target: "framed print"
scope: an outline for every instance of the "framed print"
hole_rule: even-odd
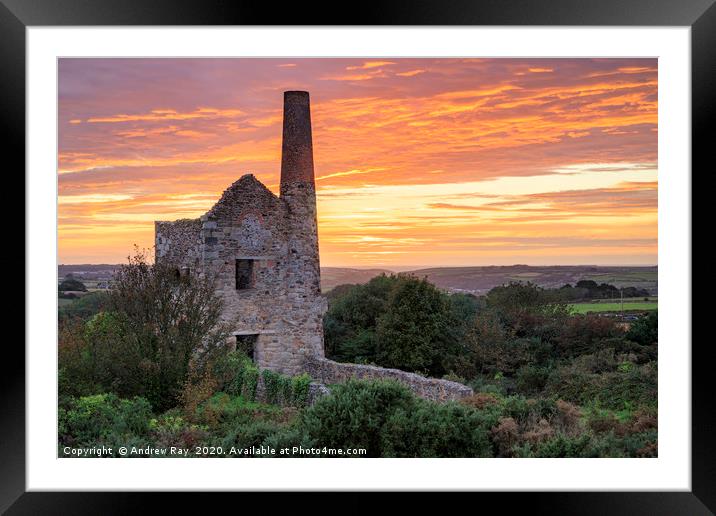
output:
[[[694,168],[704,168],[711,139],[716,11],[711,2],[522,2],[437,4],[366,6],[350,20],[330,20],[293,8],[274,13],[248,4],[28,2],[2,4],[3,116],[7,154],[18,157],[6,201],[15,201],[24,168],[26,346],[4,378],[3,505],[10,513],[111,511],[139,503],[139,491],[529,491],[524,500],[542,511],[707,514],[714,509],[713,415],[703,343],[692,343],[692,181]],[[87,497],[67,491],[125,491]]]

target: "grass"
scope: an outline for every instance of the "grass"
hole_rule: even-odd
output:
[[[74,301],[74,299],[58,298],[58,307],[61,307],[66,306],[70,304]]]
[[[624,304],[630,303],[647,302],[658,302],[658,296],[647,296],[645,297],[627,297],[623,298]],[[608,298],[606,299],[591,299],[585,303],[620,303],[621,300],[618,298]]]
[[[621,302],[591,302],[589,303],[580,303],[570,305],[573,313],[579,314],[583,314],[591,312],[620,312],[622,308]],[[658,310],[658,304],[656,301],[652,302],[645,301],[637,302],[628,302],[625,300],[623,307],[625,312],[632,311],[641,311]]]
[[[625,272],[611,273],[588,273],[584,274],[584,279],[592,280],[598,283],[607,283],[619,286],[623,284],[633,284],[645,282],[654,283],[658,281],[658,271],[623,271]]]

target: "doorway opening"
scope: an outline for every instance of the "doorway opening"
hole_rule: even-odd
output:
[[[258,334],[245,334],[243,335],[236,335],[236,350],[241,353],[245,354],[248,358],[255,362],[255,355],[256,343],[258,338]]]

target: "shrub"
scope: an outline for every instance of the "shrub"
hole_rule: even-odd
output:
[[[614,371],[618,365],[618,361],[613,348],[604,348],[590,354],[586,354],[576,357],[570,366],[575,370],[582,372],[599,374]]]
[[[415,406],[408,409],[400,408],[389,417],[381,432],[381,456],[386,457],[489,457],[493,455],[489,434],[489,418],[481,412],[455,402],[450,402],[441,404],[420,400]]]
[[[261,373],[267,403],[289,406],[302,407],[306,405],[309,393],[309,387],[312,380],[310,376],[306,373],[294,377],[290,377],[270,370],[263,370]]]
[[[161,447],[170,447],[189,448],[190,450],[204,441],[208,435],[206,427],[189,423],[181,416],[171,411],[151,421],[149,427],[156,446]]]
[[[60,400],[66,397],[77,397],[95,394],[103,390],[96,376],[95,369],[93,364],[94,360],[84,339],[84,324],[79,318],[74,318],[59,327],[58,344],[58,392]]]
[[[467,383],[465,378],[451,371],[447,374],[443,376],[443,379],[446,380],[464,384]]]
[[[600,391],[593,397],[601,402],[603,406],[617,410],[630,406],[656,407],[657,399],[657,370],[656,361],[644,365],[629,367],[628,371],[612,373],[604,375]]]
[[[631,428],[633,432],[638,433],[643,432],[647,430],[656,429],[658,426],[658,421],[656,416],[652,414],[646,413],[641,411],[635,415],[635,419],[633,423]]]
[[[470,396],[460,399],[460,403],[462,403],[468,406],[478,409],[483,409],[487,407],[493,406],[499,403],[499,401],[495,395],[490,393],[482,392],[478,392]]]
[[[592,314],[581,315],[577,314],[570,317],[565,320],[555,340],[558,351],[561,357],[574,357],[583,354],[593,353],[602,348],[601,342],[605,339],[615,338],[623,335],[623,331],[611,319]]]
[[[554,400],[545,398],[533,399],[528,399],[521,396],[510,396],[502,401],[501,407],[502,411],[505,416],[514,418],[521,427],[525,427],[531,424],[535,424],[544,419],[548,421],[552,419],[558,412],[557,404]]]
[[[311,448],[315,447],[315,441],[309,438],[299,425],[292,425],[281,429],[267,436],[262,443],[265,447],[272,448],[277,451],[276,456],[281,457],[286,457],[301,456],[298,454],[294,454],[292,448],[296,447]],[[288,448],[288,454],[281,454],[280,450]]]
[[[628,433],[624,435],[618,435],[614,432],[609,432],[593,437],[588,448],[585,452],[584,456],[595,457],[653,457],[657,456],[657,435],[656,430],[650,430],[639,433]]]
[[[506,457],[518,456],[527,457],[533,456],[542,444],[552,440],[556,436],[561,435],[571,438],[581,435],[583,431],[581,424],[581,412],[579,408],[562,400],[554,401],[550,399],[528,399],[518,396],[503,399],[501,416],[497,425],[493,426],[491,435],[499,456]]]
[[[657,398],[657,365],[655,361],[642,365],[631,365],[621,370],[599,374],[593,374],[581,371],[579,367],[568,365],[555,369],[550,376],[545,389],[545,395],[554,396],[583,406],[597,401],[602,407],[618,410],[624,408],[626,404],[634,406],[655,407]]]
[[[517,372],[516,378],[518,391],[525,394],[532,394],[537,393],[543,390],[546,384],[552,368],[529,365],[527,365],[520,368]]]
[[[149,433],[151,414],[151,406],[147,400],[139,397],[131,399],[119,399],[115,394],[100,394],[73,399],[68,404],[68,408],[60,411],[58,429],[61,443],[77,446],[98,444],[125,439],[132,436],[139,437],[144,437]]]
[[[640,318],[632,324],[627,334],[627,338],[643,345],[652,345],[658,341],[658,313],[656,310]]]
[[[534,445],[545,441],[551,438],[555,433],[554,429],[546,419],[540,419],[536,424],[532,424],[523,434],[522,438],[531,445]]]
[[[498,451],[498,456],[503,457],[507,457],[511,456],[512,450],[519,441],[519,428],[517,423],[513,417],[506,417],[500,419],[497,425],[492,428],[492,436]]]
[[[409,410],[415,406],[416,399],[408,388],[396,382],[387,380],[371,381],[349,380],[333,387],[331,396],[322,397],[312,406],[306,409],[302,416],[302,424],[308,436],[316,441],[318,445],[335,448],[366,448],[368,457],[379,457],[381,453],[381,432],[387,420],[399,409]]]
[[[200,421],[207,422],[213,427],[241,424],[245,424],[257,419],[268,420],[279,420],[283,409],[279,407],[247,399],[242,396],[231,396],[225,393],[215,393],[196,409],[196,418]]]
[[[534,456],[537,457],[552,457],[556,458],[579,457],[594,457],[598,456],[591,447],[590,436],[586,434],[574,437],[570,437],[562,434],[559,434],[554,437],[547,440],[536,446]]]
[[[267,403],[278,404],[281,400],[283,390],[282,387],[282,375],[268,369],[264,369],[261,373],[265,390]]]
[[[557,400],[556,404],[557,410],[553,423],[564,433],[568,435],[576,435],[580,430],[580,423],[582,416],[582,410],[577,406],[563,400]]]
[[[554,333],[568,315],[567,305],[557,300],[547,291],[530,282],[511,282],[507,285],[499,286],[489,291],[486,297],[487,310],[494,312],[510,335],[514,337],[548,337]]]
[[[239,395],[242,391],[244,380],[244,373],[247,367],[251,364],[251,360],[243,353],[236,351],[230,351],[218,355],[212,365],[212,374],[217,380],[217,390],[225,392],[234,395]]]
[[[241,394],[247,399],[252,401],[256,399],[256,394],[259,376],[259,370],[253,363],[247,363],[243,372],[243,378]]]
[[[199,416],[198,408],[204,403],[216,392],[218,381],[213,375],[210,369],[199,369],[191,366],[189,376],[185,383],[179,399],[184,411],[186,417],[191,421],[196,421]],[[204,414],[202,420],[211,423],[216,422],[213,417],[206,418],[212,414]]]
[[[310,385],[312,381],[311,377],[306,373],[301,374],[292,378],[292,402],[294,406],[301,407],[305,406],[307,404],[308,400]]]
[[[308,374],[304,373],[293,378],[267,369],[260,372],[251,360],[242,353],[235,351],[219,354],[211,366],[212,375],[217,379],[216,391],[221,391],[233,395],[242,395],[249,400],[255,400],[259,377],[263,383],[263,393],[268,403],[301,407],[307,403],[311,378]]]
[[[264,442],[271,439],[275,435],[283,430],[282,425],[274,421],[266,420],[257,420],[244,423],[238,424],[227,431],[225,435],[217,437],[209,441],[209,446],[214,446],[221,447],[225,455],[237,458],[254,458],[253,454],[243,452],[254,446],[261,447]],[[239,453],[235,455],[229,455],[232,447]]]

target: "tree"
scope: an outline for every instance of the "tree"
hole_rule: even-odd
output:
[[[59,292],[74,291],[79,291],[86,292],[87,290],[86,286],[80,281],[76,279],[69,274],[60,284],[58,288]]]
[[[379,365],[412,371],[424,371],[434,375],[441,375],[445,373],[445,358],[455,353],[456,341],[455,337],[456,325],[453,309],[448,296],[440,291],[425,279],[419,279],[408,276],[399,276],[399,282],[391,292],[386,308],[386,312],[379,318],[376,330],[376,360]]]
[[[227,331],[220,321],[222,303],[215,293],[211,279],[194,276],[177,277],[173,268],[162,262],[150,265],[143,253],[137,252],[127,265],[121,266],[115,275],[113,289],[108,296],[106,309],[85,324],[85,339],[95,372],[94,378],[104,387],[122,396],[140,395],[149,399],[155,409],[160,410],[173,406],[187,377],[191,359],[202,361],[225,347]]]
[[[332,290],[329,296],[329,308],[324,318],[324,335],[326,352],[329,357],[348,362],[366,362],[375,361],[375,332],[378,319],[385,313],[390,293],[399,281],[399,277],[382,275],[372,278],[366,285],[341,285]]]
[[[561,324],[569,315],[568,305],[560,300],[556,300],[551,293],[532,283],[509,282],[509,284],[493,288],[486,296],[487,311],[493,312],[508,333],[518,337],[528,337],[537,336],[541,338],[549,338],[557,325]]]
[[[498,374],[513,374],[522,366],[526,364],[542,365],[548,362],[552,353],[552,343],[556,341],[569,317],[568,307],[558,296],[555,300],[554,291],[547,291],[530,282],[524,283],[512,282],[507,285],[495,287],[486,296],[486,307],[478,313],[465,337],[465,342],[469,352],[470,361],[464,360],[462,364],[462,374],[469,376],[478,373],[491,375]]]

